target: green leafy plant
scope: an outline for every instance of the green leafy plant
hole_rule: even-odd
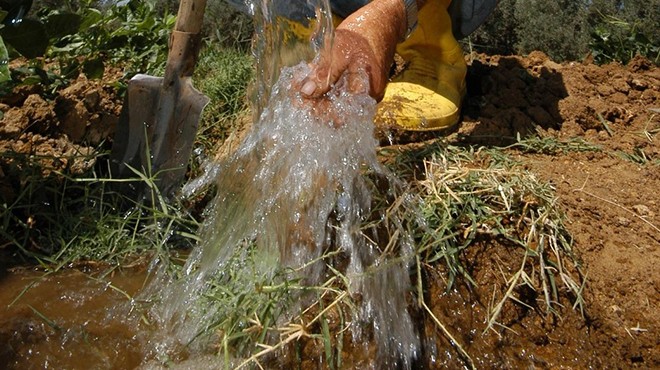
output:
[[[10,79],[10,74],[8,66],[9,57],[4,41],[0,35],[0,84]],[[7,11],[0,10],[0,22],[7,16]],[[4,26],[0,23],[0,31]]]
[[[10,80],[10,72],[8,66],[8,53],[4,43],[0,36],[0,83]]]
[[[105,9],[96,8],[94,0],[85,0],[77,7],[69,10],[37,9],[34,19],[25,19],[16,25],[0,28],[0,36],[9,47],[9,53],[3,58],[0,50],[0,87],[5,92],[17,85],[39,83],[45,85],[47,91],[65,84],[52,85],[53,81],[73,79],[83,72],[88,78],[101,78],[105,72],[107,65],[123,67],[125,75],[129,77],[139,72],[151,73],[162,70],[166,61],[169,34],[176,20],[175,16],[166,12],[162,15],[155,7],[155,2],[134,0],[112,5]],[[20,69],[10,73],[9,68],[4,68],[10,59],[21,55],[29,60]],[[46,71],[42,56],[55,61],[58,69]],[[52,73],[62,77],[53,79]],[[25,65],[31,66],[26,71]]]
[[[132,0],[123,5],[114,4],[104,12],[91,6],[82,7],[78,14],[80,22],[76,33],[68,32],[63,29],[62,37],[54,42],[49,54],[59,60],[62,73],[68,75],[81,71],[92,77],[102,76],[106,62],[126,65],[128,76],[139,72],[149,72],[162,69],[166,60],[168,36],[176,20],[175,16],[167,13],[161,16],[155,9],[153,2]],[[48,19],[52,24],[61,24],[62,16],[50,15]]]
[[[656,64],[660,63],[660,46],[652,42],[640,28],[638,23],[630,23],[616,17],[603,15],[604,22],[596,26],[593,31],[590,46],[594,60],[598,63],[605,63],[613,61],[619,61],[625,64],[638,54],[643,56],[651,60]]]

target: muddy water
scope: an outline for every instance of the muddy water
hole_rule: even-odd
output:
[[[139,337],[133,326],[125,323],[126,305],[132,296],[141,289],[147,276],[144,271],[115,271],[104,277],[100,272],[87,274],[74,269],[53,274],[28,270],[14,270],[0,278],[0,367],[10,369],[131,369],[139,365],[143,359]]]

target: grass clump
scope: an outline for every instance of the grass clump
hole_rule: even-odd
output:
[[[49,161],[63,161],[62,157],[16,155],[8,164],[1,167],[5,176],[0,183],[4,191],[0,194],[0,248],[20,251],[19,255],[26,262],[36,261],[47,270],[58,270],[63,267],[91,261],[107,264],[124,264],[138,257],[143,257],[166,247],[190,247],[194,243],[197,221],[175,204],[165,202],[155,194],[151,205],[134,203],[129,197],[116,191],[117,180],[105,178],[98,167],[93,167],[81,173],[72,173],[67,170],[50,171],[43,164]],[[79,155],[65,159],[73,163],[86,160],[93,161],[104,155],[91,152],[88,156]],[[121,181],[134,181],[143,179],[136,174],[135,178]],[[11,154],[6,152],[1,155],[5,158]]]
[[[210,150],[216,143],[222,143],[231,133],[236,131],[239,127],[240,118],[247,114],[249,104],[246,96],[248,87],[253,77],[253,58],[249,52],[233,48],[226,48],[211,43],[202,51],[194,77],[198,89],[210,98],[211,102],[205,109],[198,133],[197,140]]]
[[[573,138],[563,141],[550,137],[531,136],[523,139],[518,135],[516,143],[507,146],[507,149],[515,149],[525,153],[530,153],[550,155],[554,155],[565,154],[571,152],[594,152],[603,151],[600,146],[590,143],[579,137]]]
[[[233,260],[230,268],[221,279],[216,280],[207,295],[207,305],[217,308],[216,320],[210,328],[215,337],[218,353],[222,358],[226,368],[247,368],[265,363],[276,363],[280,361],[274,357],[277,353],[296,351],[296,347],[308,340],[323,344],[323,350],[315,354],[323,358],[330,368],[341,368],[341,349],[344,332],[347,328],[344,317],[349,316],[353,304],[348,293],[347,279],[336,270],[332,270],[325,281],[312,286],[303,283],[298,279],[291,276],[299,276],[299,272],[278,268],[272,278],[260,275],[261,270],[255,267],[259,265],[260,252],[253,249],[247,255]],[[329,263],[334,253],[329,253],[320,258]],[[335,324],[330,323],[330,317],[336,319]]]
[[[503,270],[504,288],[499,291],[494,288],[486,330],[497,324],[504,305],[508,302],[528,306],[539,304],[548,313],[558,314],[563,299],[570,296],[576,307],[582,308],[582,280],[579,263],[572,249],[572,240],[564,225],[564,219],[552,186],[539,180],[531,173],[523,169],[500,149],[432,145],[403,155],[395,166],[414,177],[424,178],[412,187],[420,199],[422,217],[427,225],[416,234],[418,259],[424,266],[445,265],[447,289],[451,289],[458,281],[473,285],[483,283],[475,280],[470,272],[471,261],[465,260],[470,248],[506,248],[517,262],[515,267],[509,266],[513,273],[508,275]],[[539,299],[531,302],[523,296],[523,288],[537,292]],[[424,168],[408,166],[421,160]],[[418,286],[418,292],[425,291],[428,287]]]

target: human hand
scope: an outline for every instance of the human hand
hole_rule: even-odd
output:
[[[311,64],[311,73],[301,82],[300,89],[303,96],[309,98],[319,98],[330,90],[331,86],[335,84],[344,73],[348,74],[348,90],[357,93],[368,91],[371,96],[377,100],[382,99],[387,82],[389,68],[393,60],[396,45],[405,33],[406,25],[405,9],[401,0],[374,0],[345,19],[336,29],[333,43],[324,49],[317,60]],[[364,79],[359,78],[363,71],[367,73],[369,86],[364,86]]]
[[[305,97],[300,91],[303,82],[310,73],[310,65],[301,64],[287,70],[287,74],[292,72],[290,85],[282,91],[291,98],[290,103],[297,113],[299,121],[331,127],[336,129],[341,128],[356,120],[358,116],[365,115],[369,116],[372,109],[375,109],[375,100],[368,95],[368,77],[364,71],[358,71],[352,75],[352,82],[349,82],[349,75],[345,72],[327,93],[313,98]],[[348,90],[352,83],[354,90]]]

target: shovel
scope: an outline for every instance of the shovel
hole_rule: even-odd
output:
[[[162,195],[169,197],[184,178],[201,114],[210,99],[193,87],[191,79],[201,44],[201,29],[206,0],[181,0],[174,30],[170,37],[168,57],[164,77],[157,77],[141,74],[134,76],[129,82],[126,97],[117,128],[112,148],[110,169],[113,179],[127,179],[141,177],[146,181],[119,182],[119,191],[138,201],[148,198],[147,187],[152,188],[154,183]]]

